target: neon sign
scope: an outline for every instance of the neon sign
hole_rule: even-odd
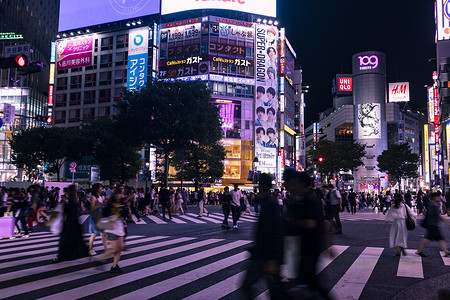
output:
[[[379,60],[377,56],[375,55],[371,55],[373,56],[359,56],[358,58],[360,61],[360,70],[372,70],[377,68],[379,63]]]

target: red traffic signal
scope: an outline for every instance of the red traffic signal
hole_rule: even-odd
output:
[[[52,123],[53,119],[52,117],[48,117],[47,119],[47,123],[50,123],[48,124]]]
[[[324,161],[323,157],[319,157],[318,160],[318,162],[323,162]]]
[[[16,64],[20,67],[24,67],[26,64],[27,60],[25,59],[26,58],[20,55],[17,55],[15,58],[15,60]]]

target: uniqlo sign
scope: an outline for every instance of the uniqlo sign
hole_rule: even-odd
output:
[[[348,78],[340,77],[338,79],[338,91],[352,91],[352,78]]]

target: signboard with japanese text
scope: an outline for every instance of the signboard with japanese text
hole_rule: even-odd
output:
[[[57,42],[56,52],[57,70],[61,70],[82,67],[91,66],[93,62],[92,54],[93,56],[93,37],[91,36],[73,39],[69,39],[61,40]]]
[[[427,104],[428,108],[428,121],[429,123],[433,123],[434,121],[434,91],[433,87],[428,87],[428,100]]]
[[[181,26],[166,28],[161,29],[161,43],[172,42],[178,42],[182,41],[191,40],[195,38],[200,38],[201,34],[201,23],[197,23],[193,24],[189,24]]]
[[[245,57],[246,55],[246,48],[243,46],[231,45],[223,43],[215,42],[210,42],[209,51],[212,54],[218,54],[231,55],[241,57]]]
[[[232,10],[276,18],[276,0],[227,0],[178,0],[162,0],[161,5],[161,13],[162,15],[185,11],[189,11],[197,9],[215,9]]]
[[[147,81],[148,49],[149,27],[142,27],[135,29],[129,31],[129,39],[128,60],[127,83],[127,90],[138,89],[145,86]]]
[[[352,79],[351,77],[349,78],[338,77],[338,91],[343,92],[351,92],[352,90]]]
[[[255,117],[255,155],[258,159],[257,168],[258,171],[276,174],[277,160],[278,136],[278,129],[276,121],[278,110],[278,64],[277,60],[278,56],[277,49],[278,29],[273,26],[257,24],[256,29],[255,62],[256,68],[255,72],[256,82]]]
[[[3,49],[3,56],[6,57],[10,57],[18,55],[29,55],[31,47],[30,44],[18,44],[20,45],[5,46]]]
[[[431,175],[430,168],[430,162],[429,143],[429,135],[428,124],[424,124],[424,147],[425,153],[424,151],[425,161],[425,180],[426,182],[430,182],[430,173]]]
[[[160,0],[97,0],[93,1],[89,0],[79,0],[75,1],[71,0],[60,0],[59,24],[58,28],[59,32],[91,26],[95,25],[104,24],[117,21],[160,13]]]
[[[398,83],[389,83],[389,101],[390,103],[395,102],[408,102],[410,101],[409,82],[402,82]]]

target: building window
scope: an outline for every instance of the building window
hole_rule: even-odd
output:
[[[69,105],[78,105],[80,104],[81,96],[81,92],[76,92],[74,93],[70,93]]]
[[[85,87],[95,87],[96,85],[96,73],[92,73],[94,74],[86,74],[85,77]]]
[[[116,70],[115,73],[115,84],[126,83],[127,81],[127,71],[124,69],[120,70]]]
[[[107,85],[111,84],[111,71],[106,71],[108,72],[101,72],[99,76],[99,85]]]
[[[128,53],[126,52],[119,52],[115,54],[115,65],[118,66],[127,65],[128,61],[127,63],[128,57]]]
[[[110,94],[110,90],[108,89],[101,89],[103,90],[99,90],[99,97],[98,102],[101,103],[109,102],[110,98],[109,100]]]
[[[79,122],[80,118],[79,119],[80,115],[80,110],[78,109],[72,109],[74,110],[69,110],[69,123],[74,122]]]
[[[72,89],[81,88],[81,75],[77,75],[75,76],[71,76],[70,81],[71,79],[70,88]]]
[[[67,88],[67,81],[68,83],[67,77],[59,77],[61,78],[57,78],[56,87],[57,85],[56,90],[66,90]]]
[[[61,123],[65,123],[66,121],[66,111],[64,110],[60,111],[55,111],[55,122],[56,124]]]
[[[100,56],[100,68],[112,67],[112,54],[105,54]]]
[[[101,51],[111,50],[112,48],[112,37],[106,37],[101,39]]]
[[[128,34],[121,34],[116,36],[116,49],[127,47],[128,47]]]
[[[85,91],[84,94],[84,104],[90,104],[95,103],[95,91]]]
[[[56,98],[55,105],[57,107],[66,106],[66,104],[67,94],[58,94],[57,96],[56,94]]]
[[[105,118],[109,116],[110,114],[110,108],[109,106],[107,107],[99,107],[98,110],[98,118]]]
[[[95,116],[95,108],[87,108],[83,109],[83,118],[84,120],[88,120],[94,118]]]

